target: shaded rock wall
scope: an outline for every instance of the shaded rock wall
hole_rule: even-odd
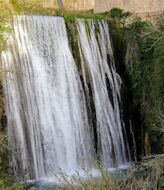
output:
[[[7,124],[7,120],[5,112],[5,103],[3,91],[2,85],[0,80],[0,132],[4,131],[6,128]]]

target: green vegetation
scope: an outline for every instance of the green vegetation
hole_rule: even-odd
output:
[[[130,12],[125,12],[122,10],[118,8],[113,8],[109,13],[109,15],[112,17],[110,18],[116,19],[120,19],[118,20],[125,18],[126,18],[132,15]]]
[[[10,28],[8,24],[7,24],[11,17],[11,6],[8,4],[7,4],[5,0],[2,1],[2,0],[0,2],[0,52],[4,50],[4,48],[5,50],[7,46],[6,37],[7,32],[11,31],[10,30]]]
[[[103,14],[93,14],[92,11],[84,12],[69,12],[61,10],[60,11],[58,10],[52,9],[45,7],[44,2],[44,0],[31,0],[27,1],[19,0],[9,0],[11,1],[5,0],[0,0],[0,52],[1,52],[7,48],[7,36],[8,34],[11,30],[10,22],[13,18],[14,15],[39,15],[56,16],[60,16],[64,17],[66,21],[75,21],[76,18],[93,19],[101,19],[105,18],[105,15]]]
[[[133,167],[128,171],[123,174],[122,171],[120,174],[119,172],[113,175],[114,176],[110,175],[108,171],[102,167],[99,167],[100,173],[101,173],[101,177],[96,179],[86,172],[87,177],[88,175],[88,180],[87,182],[83,180],[82,179],[78,174],[72,177],[71,179],[66,175],[62,173],[61,175],[62,179],[62,181],[64,181],[66,188],[56,188],[53,190],[60,190],[58,189],[69,190],[121,190],[162,190],[164,187],[164,178],[163,174],[164,170],[164,155],[160,155],[155,158],[147,161],[144,161]]]
[[[100,14],[94,14],[91,12],[86,12],[76,13],[59,11],[52,9],[45,8],[44,5],[43,0],[36,1],[34,0],[28,1],[11,0],[10,3],[6,0],[0,0],[0,52],[7,49],[7,34],[13,30],[9,24],[13,17],[13,15],[23,14],[30,15],[34,14],[37,15],[63,16],[66,21],[71,43],[73,48],[73,53],[77,60],[74,60],[78,63],[80,59],[76,41],[76,32],[72,33],[72,29],[76,18],[91,19],[106,19],[112,27],[113,39],[116,52],[120,52],[119,58],[121,64],[121,59],[125,59],[126,66],[131,84],[131,90],[135,106],[139,107],[146,133],[144,134],[149,134],[152,142],[157,142],[161,148],[164,137],[164,17],[159,18],[156,24],[153,24],[134,17],[128,12],[123,12],[122,10],[115,8],[108,13]],[[137,178],[135,169],[134,168],[131,174],[133,177],[132,179],[128,174],[125,178],[126,180],[120,183],[103,171],[101,180],[96,181],[91,179],[87,184],[78,179],[79,186],[76,189],[98,189],[121,189],[138,189],[153,190],[162,188],[164,177],[162,177],[163,165],[159,167],[161,156],[148,164],[152,164],[151,170],[146,177]],[[20,189],[23,187],[11,186],[13,180],[7,174],[7,156],[8,150],[6,140],[5,130],[0,131],[0,189],[4,190],[15,189]],[[149,154],[151,150],[147,150],[145,149],[145,154]],[[0,79],[2,79],[2,71],[0,68]],[[68,189],[75,189],[71,185]],[[142,138],[148,139],[146,135]],[[146,139],[144,143],[148,143]]]
[[[156,26],[148,22],[141,21],[141,19],[137,18],[130,24],[125,28],[125,37],[127,44],[126,63],[129,73],[132,85],[132,91],[134,102],[136,106],[140,107],[141,115],[143,119],[143,123],[146,127],[146,129],[150,135],[152,141],[158,141],[162,143],[164,136],[164,90],[164,18],[162,17],[157,20]]]
[[[142,122],[143,131],[142,138],[143,154],[149,154],[153,153],[156,148],[159,149],[157,153],[162,152],[162,144],[164,140],[164,73],[164,17],[159,17],[153,24],[147,21],[144,21],[137,17],[127,12],[123,12],[121,9],[114,8],[107,15],[114,19],[110,22],[112,26],[111,29],[112,38],[114,46],[115,58],[120,63],[125,62],[127,72],[126,74],[124,70],[123,76],[129,75],[130,81],[130,91],[131,91],[134,103],[131,107],[139,108],[140,113]],[[155,148],[152,148],[152,153],[151,150],[151,145],[155,144]],[[119,64],[118,67],[123,68]]]
[[[0,132],[0,189],[3,190],[23,190],[23,189],[22,185],[16,184],[14,184],[14,181],[13,176],[11,176],[8,172],[8,149],[6,140],[6,136],[5,132]]]
[[[22,0],[9,0],[11,1],[5,0],[0,0],[0,52],[1,52],[7,48],[7,35],[11,30],[10,21],[12,21],[14,15],[36,15],[59,16],[63,16],[67,23],[67,21],[75,21],[77,17],[78,18],[88,19],[92,19],[96,20],[103,19],[110,21],[114,19],[119,18],[118,20],[120,21],[124,21],[127,17],[131,15],[131,13],[127,12],[123,12],[122,10],[118,9],[113,9],[110,14],[106,13],[96,14],[91,11],[83,12],[69,12],[62,10],[58,10],[50,8],[45,7],[44,0],[30,0],[26,1]]]
[[[76,18],[89,19],[96,19],[94,20],[104,19],[105,17],[105,15],[103,14],[94,14],[91,12],[81,12],[77,13],[71,12],[63,12],[65,13],[60,13],[59,15],[64,17],[66,21],[69,20],[67,21],[71,20],[75,20]]]

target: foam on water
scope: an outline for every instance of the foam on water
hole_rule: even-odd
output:
[[[121,96],[120,91],[122,82],[120,77],[116,71],[110,38],[108,24],[104,21],[97,21],[89,20],[87,26],[85,21],[78,19],[74,26],[77,32],[77,45],[80,56],[78,66],[80,65],[82,72],[79,73],[73,57],[71,48],[69,44],[67,30],[64,19],[60,17],[38,16],[21,16],[15,18],[13,22],[13,32],[10,37],[9,42],[9,50],[3,53],[1,57],[3,67],[8,69],[4,83],[4,87],[6,100],[6,110],[8,122],[8,141],[11,148],[10,164],[15,176],[19,179],[54,179],[50,177],[57,175],[61,169],[65,173],[71,173],[78,170],[83,177],[83,169],[92,171],[95,176],[98,174],[94,164],[98,156],[104,166],[108,168],[114,168],[118,165],[123,165],[129,161],[128,146],[125,140],[125,136],[124,123],[121,114]],[[87,108],[94,107],[96,120],[95,125],[91,125],[89,116],[93,115],[92,111]],[[89,100],[93,98],[93,106]]]
[[[69,185],[67,184],[78,185],[78,182],[81,181],[86,182],[90,180],[94,180],[99,179],[102,175],[101,171],[98,169],[93,169],[86,171],[87,170],[82,170],[66,173],[68,174],[64,174],[61,170],[61,173],[56,175],[52,177],[46,177],[40,178],[36,180],[30,180],[26,181],[26,184],[37,187],[64,187]],[[128,164],[120,166],[117,168],[109,168],[105,171],[108,172],[109,172],[110,175],[117,179],[117,180],[122,179],[124,173],[129,169],[130,165],[129,162]]]

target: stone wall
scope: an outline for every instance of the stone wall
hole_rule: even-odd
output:
[[[164,0],[93,0],[95,1],[94,8],[95,12],[103,12],[108,11],[115,7],[120,8],[126,11],[129,11],[135,13],[139,13],[156,12],[160,12],[164,11]]]
[[[80,11],[94,9],[94,12],[98,13],[99,12],[103,12],[108,11],[115,7],[120,8],[126,11],[129,11],[135,13],[142,14],[150,12],[163,12],[164,10],[164,0],[45,0],[46,3],[44,4],[48,7],[57,8],[58,10],[58,5],[57,1],[62,2],[63,6],[64,9],[69,10],[76,11]]]
[[[61,3],[62,1],[63,7],[63,8],[67,10],[78,11],[89,10],[94,8],[94,0],[59,0]],[[58,8],[58,2],[57,4],[58,0],[46,0],[46,6],[49,7],[53,7]]]
[[[63,0],[64,9],[65,8],[71,10],[88,10],[93,9],[94,5],[94,0]]]

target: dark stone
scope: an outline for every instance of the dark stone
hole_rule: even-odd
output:
[[[7,118],[4,110],[3,113],[1,116],[1,127],[2,125],[4,129],[5,128],[7,127]]]
[[[132,136],[130,128],[130,120],[132,125],[132,129],[134,134],[136,145],[137,160],[140,160],[141,158],[143,146],[142,141],[143,143],[142,136],[142,121],[140,111],[140,106],[136,107],[134,103],[131,88],[131,83],[129,75],[125,64],[126,44],[122,38],[118,35],[116,30],[117,30],[115,26],[111,26],[111,23],[109,26],[110,29],[109,29],[111,36],[114,54],[115,63],[116,67],[116,70],[119,74],[123,82],[121,91],[122,103],[122,117],[124,121],[127,138],[132,154],[132,158],[134,158],[133,153],[134,149],[134,145]]]

